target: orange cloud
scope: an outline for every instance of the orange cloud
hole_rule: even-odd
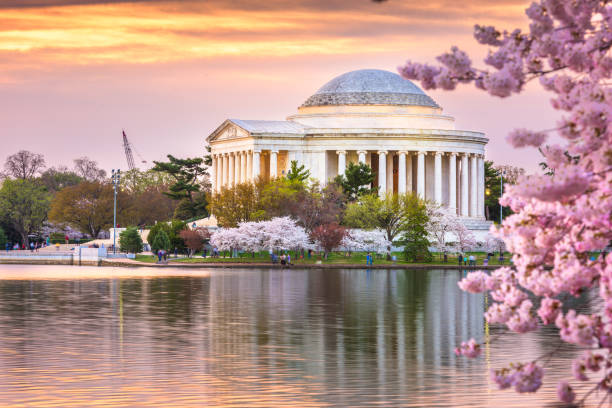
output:
[[[127,63],[149,63],[224,56],[251,56],[336,55],[358,53],[382,53],[405,48],[406,42],[434,43],[438,33],[467,33],[479,14],[490,21],[506,24],[515,20],[521,7],[510,3],[464,3],[459,7],[444,3],[408,4],[393,2],[378,4],[369,1],[333,2],[309,1],[305,0],[297,3],[273,1],[263,9],[253,8],[251,2],[154,2],[75,5],[61,7],[15,8],[0,9],[0,18],[4,22],[0,30],[0,54],[14,53],[21,57],[30,56],[38,60],[74,64],[118,62]]]

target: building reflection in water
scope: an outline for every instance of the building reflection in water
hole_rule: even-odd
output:
[[[487,367],[499,367],[511,361],[532,359],[557,346],[549,341],[557,335],[551,330],[520,337],[491,327],[490,358],[471,360],[455,357],[453,349],[462,339],[485,339],[484,317],[486,298],[461,292],[456,285],[463,273],[457,271],[351,270],[273,270],[219,270],[203,276],[76,280],[0,280],[0,400],[9,405],[35,405],[45,403],[68,406],[101,404],[199,406],[322,406],[326,405],[481,406],[538,406],[555,400],[554,386],[528,398],[507,392],[489,391]],[[554,358],[552,364],[564,369],[575,351],[568,350]]]

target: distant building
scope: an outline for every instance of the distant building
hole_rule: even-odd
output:
[[[282,121],[227,119],[207,139],[210,144],[213,159],[212,178],[215,190],[261,176],[267,179],[280,176],[287,172],[293,159],[304,165],[323,184],[344,172],[347,162],[364,162],[371,166],[376,176],[375,183],[380,192],[414,192],[427,199],[434,200],[457,212],[471,229],[488,229],[488,223],[484,223],[484,155],[487,139],[483,133],[455,129],[453,117],[443,114],[440,106],[412,82],[388,71],[367,69],[349,72],[332,79],[301,105],[297,113]]]

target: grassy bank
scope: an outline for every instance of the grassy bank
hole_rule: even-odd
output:
[[[269,254],[266,252],[260,252],[253,255],[250,253],[242,253],[237,257],[233,258],[228,255],[212,258],[210,257],[204,258],[200,255],[189,258],[179,256],[178,258],[169,258],[170,263],[187,263],[191,264],[224,263],[271,263]],[[320,263],[329,265],[338,264],[347,264],[366,265],[366,253],[353,253],[349,254],[341,253],[335,253],[329,254],[328,259],[324,259],[320,254],[312,254],[311,258],[306,257],[300,258],[299,254],[291,253],[291,263],[295,265],[308,265]],[[458,265],[457,255],[448,255],[446,264],[442,257],[436,254],[431,262],[411,262],[404,260],[401,253],[392,253],[396,256],[397,261],[386,260],[384,256],[375,258],[374,265],[393,265],[400,264],[405,265],[416,264],[421,265],[425,264],[434,265]],[[158,258],[150,255],[137,255],[135,260],[154,264]],[[474,255],[476,258],[477,265],[482,265],[486,256],[486,252],[471,252],[466,255]],[[491,258],[489,262],[490,267],[499,265],[498,254]],[[508,266],[510,254],[506,252],[504,264]]]

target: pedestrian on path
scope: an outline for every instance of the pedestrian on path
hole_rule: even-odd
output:
[[[476,266],[476,260],[474,255],[470,255],[469,258],[469,265],[472,266]]]

